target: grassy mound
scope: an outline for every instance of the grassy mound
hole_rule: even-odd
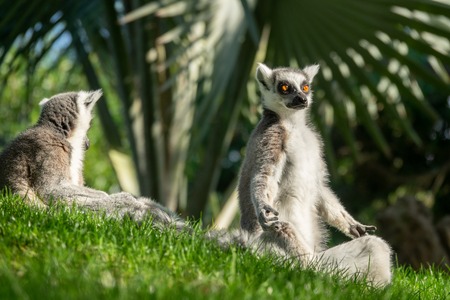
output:
[[[107,219],[95,214],[57,205],[47,210],[38,210],[24,205],[20,198],[8,195],[0,196],[0,299],[88,299],[105,298],[136,299],[141,298],[164,299],[346,299],[444,299],[450,296],[450,280],[447,274],[429,269],[418,273],[406,268],[395,268],[394,283],[389,287],[381,290],[369,288],[361,282],[343,281],[331,276],[291,267],[288,263],[278,263],[270,257],[257,257],[241,249],[220,250],[215,244],[202,240],[202,232],[199,228],[192,234],[177,233],[170,229],[161,232],[152,227],[151,220],[139,226],[128,220],[121,222]]]

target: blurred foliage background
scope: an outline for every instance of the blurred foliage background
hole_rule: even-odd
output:
[[[375,211],[382,209],[402,195],[413,194],[435,212],[436,219],[450,213],[450,42],[450,5],[448,0],[321,0],[309,1],[287,0],[165,0],[155,1],[133,0],[57,0],[15,1],[0,0],[0,149],[20,131],[36,121],[39,113],[38,102],[43,98],[68,90],[104,89],[104,97],[98,104],[97,116],[90,132],[92,146],[87,155],[85,170],[87,185],[110,192],[122,190],[150,197],[187,216],[202,217],[206,225],[217,219],[219,226],[228,226],[236,214],[237,203],[234,190],[246,142],[259,117],[260,110],[258,95],[253,77],[256,62],[262,61],[271,66],[302,66],[319,62],[321,70],[315,82],[315,102],[312,108],[312,120],[324,138],[326,159],[330,168],[332,186],[350,211],[366,221],[371,221]]]

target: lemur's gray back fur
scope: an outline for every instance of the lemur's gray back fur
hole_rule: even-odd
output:
[[[44,99],[41,103],[42,109],[36,126],[44,126],[53,129],[55,133],[61,133],[65,140],[69,137],[75,126],[79,116],[79,110],[77,103],[78,93],[72,92],[55,95],[50,99]]]
[[[92,117],[92,110],[101,96],[101,91],[87,92],[74,92],[63,93],[41,101],[41,111],[40,116],[36,124],[22,133],[8,145],[0,155],[0,189],[7,188],[12,192],[18,194],[30,203],[45,207],[52,201],[61,201],[68,204],[74,203],[80,207],[104,213],[110,217],[119,218],[128,217],[138,222],[149,217],[153,218],[155,225],[159,227],[176,226],[179,230],[187,226],[176,215],[157,203],[145,198],[137,198],[125,192],[109,195],[103,192],[85,187],[82,173],[84,153],[90,145],[87,135]]]
[[[70,180],[70,159],[72,148],[68,140],[77,120],[78,112],[76,103],[77,93],[72,92],[54,96],[51,100],[46,99],[42,102],[47,102],[43,107],[37,124],[22,133],[6,147],[0,156],[0,188],[8,187],[11,191],[20,195],[36,203],[41,203],[36,194],[46,189],[46,187],[55,185],[65,179]]]
[[[247,144],[246,152],[249,153],[241,168],[240,178],[238,187],[241,213],[243,217],[241,217],[241,228],[250,232],[256,232],[260,227],[254,205],[251,200],[254,191],[251,186],[253,175],[257,172],[256,167],[261,167],[260,172],[267,173],[267,176],[271,176],[270,171],[263,168],[270,165],[272,160],[278,160],[282,153],[283,145],[287,137],[287,133],[280,123],[280,117],[272,111],[264,109],[262,118],[252,134],[251,140],[255,142]],[[263,164],[262,166],[256,165],[255,160],[267,161],[267,165]],[[265,152],[260,150],[265,148]]]

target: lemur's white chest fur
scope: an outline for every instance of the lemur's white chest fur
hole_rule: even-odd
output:
[[[266,142],[261,142],[261,147],[256,151],[262,151],[266,155],[261,155],[261,159],[256,158],[255,162],[256,166],[252,181],[253,191],[251,195],[259,222],[266,226],[271,223],[270,210],[260,210],[266,203],[272,203],[273,207],[278,213],[278,219],[292,224],[311,249],[315,249],[321,241],[317,207],[316,203],[320,200],[321,170],[322,160],[319,140],[315,133],[307,124],[307,118],[312,99],[311,83],[319,68],[317,65],[308,66],[302,70],[297,70],[286,68],[280,68],[272,70],[261,63],[257,70],[257,78],[261,93],[263,107],[267,112],[259,126],[263,132],[260,138],[268,141],[269,148],[264,146]],[[266,178],[266,173],[274,171]],[[263,218],[262,214],[268,216]]]
[[[70,168],[71,182],[76,185],[82,184],[82,174],[83,164],[85,149],[86,135],[89,128],[92,117],[91,112],[85,104],[88,99],[91,95],[87,92],[82,91],[78,93],[77,103],[78,111],[78,118],[74,129],[71,136],[68,139],[72,147],[71,151]]]
[[[320,145],[315,133],[306,124],[304,111],[299,111],[286,120],[281,120],[283,126],[287,132],[287,138],[285,146],[285,160],[283,169],[279,179],[279,188],[275,202],[275,207],[280,213],[279,218],[283,221],[288,221],[293,224],[295,228],[301,229],[303,235],[306,241],[313,247],[317,241],[314,234],[318,222],[317,217],[316,204],[319,199],[320,177],[321,169]]]
[[[84,137],[78,131],[75,135],[68,139],[72,147],[71,151],[70,164],[70,176],[72,184],[79,185],[82,181],[81,175],[83,166],[84,154],[84,149],[83,151],[84,144]]]

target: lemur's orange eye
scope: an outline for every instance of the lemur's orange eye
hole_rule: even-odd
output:
[[[302,89],[304,93],[305,91],[305,93],[309,92],[309,88],[310,90],[309,85],[303,85]]]
[[[288,83],[282,82],[278,84],[278,92],[284,95],[290,94],[292,92],[292,88]]]

